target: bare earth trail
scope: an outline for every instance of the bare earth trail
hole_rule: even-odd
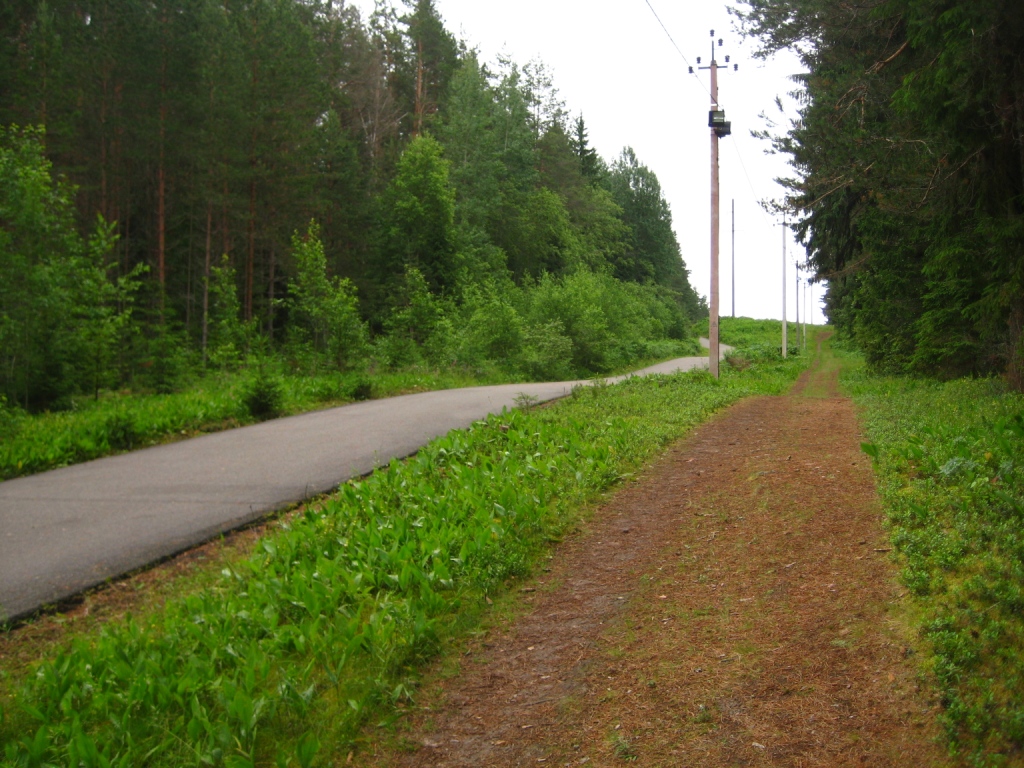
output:
[[[938,740],[934,706],[917,687],[917,669],[900,619],[902,592],[889,556],[869,460],[859,450],[860,437],[852,402],[838,395],[834,372],[810,371],[786,397],[751,399],[737,404],[680,442],[640,479],[614,496],[594,517],[588,530],[563,545],[530,593],[528,613],[472,645],[455,676],[438,675],[423,691],[398,744],[354,757],[352,762],[375,766],[467,767],[544,765],[753,766],[946,766]]]

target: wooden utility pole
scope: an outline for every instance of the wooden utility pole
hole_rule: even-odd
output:
[[[732,299],[732,317],[736,318],[736,303],[735,290],[736,286],[735,267],[735,201],[733,198],[732,203],[732,240],[731,277]]]
[[[807,323],[808,313],[807,294],[809,283],[809,278],[805,281],[803,290],[804,310],[803,333],[802,344],[804,352],[806,353],[807,341]]]
[[[799,332],[800,320],[800,268],[798,262],[795,266],[795,321],[797,328],[797,332]]]
[[[787,359],[788,353],[787,326],[786,289],[786,234],[787,230],[786,215],[784,211],[782,230],[783,235],[782,250],[782,357]]]
[[[719,340],[719,246],[720,224],[719,187],[719,139],[731,134],[731,124],[725,120],[725,112],[719,108],[718,97],[718,65],[715,55],[715,47],[714,30],[711,30],[712,55],[709,67],[699,67],[710,70],[711,96],[711,108],[709,114],[709,125],[711,137],[711,281],[709,303],[709,367],[712,375],[717,379],[720,373],[719,368],[720,345]],[[716,44],[721,47],[723,42],[720,38]],[[726,55],[726,63],[730,59]],[[699,56],[696,63],[700,63]],[[694,68],[690,67],[691,74]]]
[[[711,137],[711,273],[709,331],[710,341],[710,369],[713,376],[718,379],[720,374],[719,367],[720,348],[719,339],[719,216],[719,135],[713,126],[710,133]],[[714,57],[714,43],[712,43],[711,78],[711,108],[713,112],[718,109],[717,63]]]

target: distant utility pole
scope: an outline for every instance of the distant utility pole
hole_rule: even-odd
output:
[[[732,259],[731,268],[732,290],[732,317],[736,318],[736,305],[735,288],[736,284],[735,273],[735,201],[733,198],[732,203]]]
[[[795,320],[798,334],[799,336],[800,318],[800,267],[798,262],[795,262]],[[799,344],[799,337],[796,342]]]
[[[810,281],[808,277],[804,284],[803,296],[804,306],[803,337],[803,349],[806,354],[807,342],[807,321],[808,315],[807,296],[807,292]]]
[[[784,211],[782,230],[783,235],[782,250],[782,358],[787,358],[788,354],[787,325],[786,288],[786,215]]]
[[[711,131],[711,277],[709,331],[709,365],[711,373],[715,378],[719,377],[719,237],[720,232],[719,219],[719,139],[731,135],[731,124],[725,118],[725,112],[719,108],[718,97],[718,72],[719,68],[715,55],[714,29],[710,31],[711,37],[712,54],[709,66],[697,68],[711,70],[711,108],[709,114],[709,127]],[[723,39],[717,39],[717,46],[722,47]],[[730,56],[726,56],[724,61],[728,64]],[[697,56],[697,64],[701,64],[701,58]],[[734,70],[738,70],[738,65],[734,65]],[[693,74],[693,66],[688,69]]]

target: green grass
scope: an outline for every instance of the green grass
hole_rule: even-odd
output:
[[[944,724],[953,750],[977,767],[1019,765],[1024,744],[1024,395],[1009,392],[1001,381],[989,379],[941,382],[871,376],[853,365],[842,381],[859,404],[868,436],[865,451],[873,456],[894,546],[902,566],[902,580],[915,598],[928,653],[927,670],[941,693]]]
[[[347,484],[323,504],[312,506],[260,542],[254,554],[227,567],[211,585],[169,599],[165,605],[75,636],[27,670],[0,671],[0,738],[3,766],[47,765],[328,765],[343,761],[365,723],[385,720],[416,692],[417,669],[451,638],[474,624],[491,596],[527,574],[550,545],[578,523],[586,503],[636,470],[665,445],[742,396],[786,390],[803,367],[799,361],[759,364],[742,371],[724,371],[721,382],[702,372],[643,378],[581,391],[551,407],[501,414],[435,441],[404,463],[395,462],[364,480]]]
[[[777,356],[781,349],[781,321],[756,319],[741,317],[720,317],[719,330],[720,342],[735,347],[755,351],[763,349],[767,351],[772,350]],[[787,343],[789,355],[799,355],[802,350],[802,335],[798,335],[802,327],[793,322],[787,322]],[[708,333],[708,324],[705,320],[698,333],[706,337]],[[808,326],[808,346],[810,346],[812,329],[816,326]],[[813,356],[813,349],[809,349],[808,355]]]

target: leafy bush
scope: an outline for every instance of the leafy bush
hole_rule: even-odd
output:
[[[115,451],[124,451],[131,450],[139,440],[139,434],[133,418],[127,413],[119,412],[108,417],[103,424],[103,431],[105,435],[105,441],[109,448]]]
[[[574,372],[571,364],[573,347],[572,340],[565,334],[563,324],[557,320],[552,320],[538,326],[530,325],[523,329],[522,342],[519,352],[518,361],[523,372],[532,379],[556,381],[571,378]]]
[[[374,398],[374,389],[372,381],[361,377],[350,382],[347,392],[349,398],[355,401],[364,401]]]

